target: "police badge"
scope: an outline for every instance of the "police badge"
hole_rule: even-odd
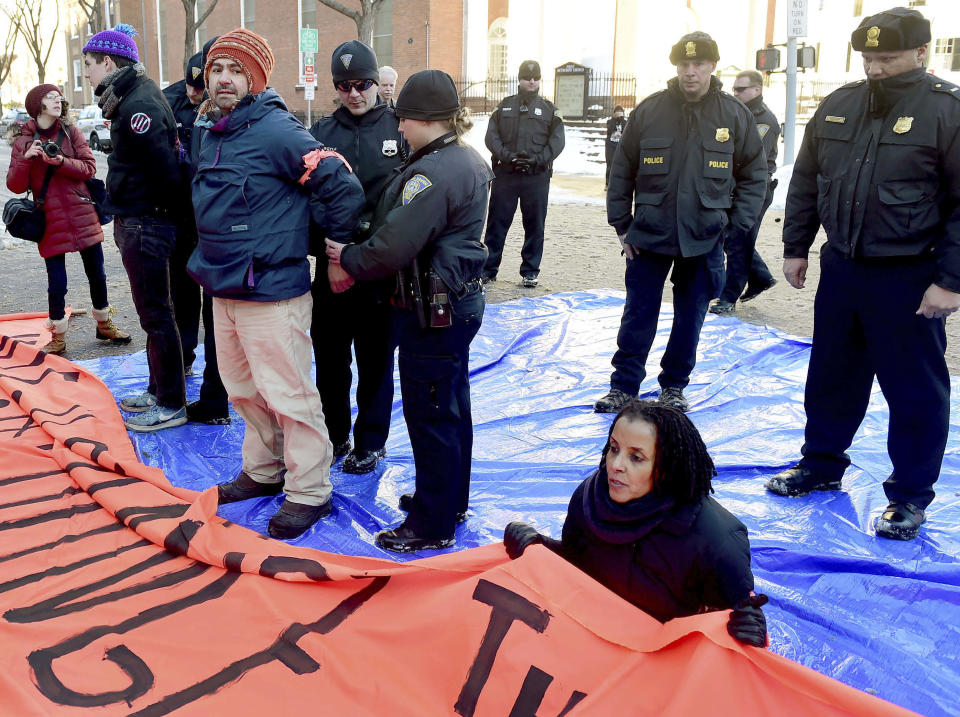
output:
[[[383,140],[382,147],[382,155],[389,157],[396,156],[398,152],[397,140],[393,139]]]
[[[897,120],[893,127],[893,132],[899,134],[903,134],[909,131],[912,127],[913,117],[900,116]]]
[[[867,30],[865,43],[865,47],[879,47],[879,40],[880,28],[876,26],[872,26]]]
[[[725,127],[716,129],[715,138],[716,142],[725,142],[729,140],[729,129]]]
[[[344,54],[339,57],[345,69],[349,69],[350,64],[352,59],[353,54]]]
[[[686,57],[696,57],[696,43],[691,41],[686,43],[685,44],[685,51]]]

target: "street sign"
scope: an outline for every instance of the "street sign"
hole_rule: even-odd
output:
[[[789,0],[788,13],[788,25],[787,38],[805,37],[807,34],[807,12],[808,0]]]
[[[311,64],[305,64],[304,67],[304,74],[307,75],[313,75],[315,70],[314,71],[314,66]]]
[[[300,37],[299,48],[302,53],[313,54],[318,51],[318,30],[309,28],[300,28]]]
[[[304,98],[308,101],[312,101],[315,97],[314,84],[306,84],[304,88]]]
[[[303,53],[303,63],[305,66],[310,65],[315,65],[314,58],[314,53]]]

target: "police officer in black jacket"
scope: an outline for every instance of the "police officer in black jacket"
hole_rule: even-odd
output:
[[[821,271],[814,312],[814,336],[805,391],[806,427],[801,463],[767,480],[766,489],[783,496],[802,496],[814,490],[838,490],[850,460],[846,452],[865,414],[875,376],[891,412],[887,446],[894,471],[883,485],[889,504],[874,526],[878,536],[904,540],[916,537],[934,493],[949,429],[949,377],[945,359],[945,319],[960,306],[960,88],[924,71],[931,36],[929,22],[915,9],[895,8],[864,19],[851,36],[852,48],[862,53],[867,79],[848,84],[827,96],[806,128],[788,193],[784,231],[784,275],[794,288],[804,287],[809,251],[821,224],[828,237],[820,255]]]
[[[709,308],[711,312],[720,315],[730,314],[734,311],[737,300],[746,301],[751,300],[777,283],[756,248],[756,242],[763,216],[772,202],[777,183],[773,176],[776,170],[780,126],[774,114],[763,102],[762,91],[763,76],[755,70],[745,70],[736,76],[732,88],[734,96],[746,104],[753,114],[762,140],[767,163],[768,180],[766,196],[756,223],[742,243],[732,240],[725,243],[725,251],[727,258],[725,286],[717,302]]]
[[[394,390],[393,378],[395,345],[390,337],[390,298],[394,285],[392,279],[359,282],[341,291],[354,281],[339,265],[327,262],[325,254],[320,254],[312,288],[313,304],[312,336],[316,363],[316,377],[335,460],[346,455],[341,468],[346,472],[358,474],[373,471],[386,453],[385,448],[391,420]],[[332,115],[316,122],[309,130],[316,139],[345,158],[364,187],[366,204],[361,224],[369,227],[378,197],[396,167],[403,164],[407,147],[400,133],[396,113],[378,95],[379,70],[376,55],[370,47],[356,40],[343,43],[332,54],[331,72],[341,105]],[[354,448],[350,447],[351,411],[350,402],[351,372],[351,343],[357,357],[357,417],[353,428]]]
[[[557,107],[538,95],[541,76],[540,65],[535,61],[524,61],[519,70],[518,93],[504,99],[490,117],[484,143],[491,152],[495,179],[491,193],[485,240],[489,254],[483,273],[484,282],[496,280],[505,241],[519,202],[525,235],[521,253],[522,259],[520,270],[523,286],[532,288],[537,286],[544,241],[544,224],[547,211],[548,194],[553,161],[564,148],[565,138],[562,117]]]
[[[609,393],[596,402],[595,411],[615,413],[638,392],[645,375],[645,364],[655,336],[664,282],[672,267],[674,317],[671,333],[661,363],[659,402],[685,410],[689,407],[683,393],[695,363],[700,331],[710,300],[718,295],[724,277],[722,239],[724,234],[745,235],[754,226],[766,190],[767,172],[762,143],[751,112],[741,103],[720,89],[722,84],[712,75],[719,57],[717,45],[705,32],[686,34],[671,50],[670,61],[677,66],[677,78],[669,80],[667,88],[646,98],[631,114],[614,161],[607,194],[608,223],[616,230],[626,258],[625,280],[627,295],[615,352]]]
[[[440,70],[424,70],[409,77],[397,99],[396,111],[412,154],[387,185],[376,208],[369,239],[360,244],[339,244],[327,239],[327,257],[357,279],[376,279],[398,275],[392,324],[399,343],[399,369],[404,414],[416,466],[416,493],[401,496],[400,507],[409,514],[400,526],[377,534],[376,543],[387,550],[405,552],[446,547],[453,543],[456,522],[463,521],[468,504],[473,439],[469,381],[469,345],[481,325],[485,301],[480,278],[487,251],[480,242],[491,172],[485,161],[459,138],[471,125],[468,111],[460,107],[457,89],[450,76]]]

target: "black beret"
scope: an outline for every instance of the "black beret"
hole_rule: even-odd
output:
[[[518,79],[528,79],[541,80],[541,71],[539,63],[533,60],[529,60],[521,63],[518,73]]]
[[[442,120],[454,117],[460,109],[459,95],[453,79],[446,73],[440,70],[431,69],[420,71],[410,76],[405,83],[396,100],[395,110],[397,117],[419,120]]]
[[[190,58],[187,65],[185,76],[185,80],[186,84],[196,89],[204,89],[204,73],[203,52],[201,51]]]
[[[379,69],[376,54],[370,47],[357,40],[353,40],[341,44],[334,50],[331,61],[331,74],[334,83],[346,80],[372,80],[379,83]]]
[[[674,66],[685,60],[705,60],[715,62],[719,62],[719,51],[716,43],[707,33],[700,31],[686,34],[671,48],[670,61]]]
[[[865,18],[851,36],[851,44],[854,50],[860,52],[893,52],[911,50],[929,43],[931,39],[930,23],[917,10],[901,7],[897,7]]]

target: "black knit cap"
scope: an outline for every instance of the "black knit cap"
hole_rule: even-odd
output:
[[[185,74],[185,80],[186,84],[196,89],[204,89],[204,71],[203,52],[199,52],[191,57],[188,62]]]
[[[671,48],[670,61],[674,66],[685,60],[705,60],[715,62],[719,61],[719,51],[716,43],[708,33],[697,31],[685,35]]]
[[[539,63],[533,60],[528,60],[521,63],[518,73],[518,79],[525,80],[533,79],[534,80],[541,80],[541,71]]]
[[[334,50],[331,61],[331,73],[334,84],[346,80],[372,80],[379,84],[379,68],[377,58],[373,49],[358,40],[353,40],[341,44]]]
[[[931,39],[930,23],[917,10],[901,7],[896,7],[864,19],[851,36],[851,44],[854,50],[860,52],[896,52],[914,49],[929,43]]]
[[[444,71],[433,69],[420,71],[410,76],[405,83],[396,100],[395,112],[398,117],[419,120],[441,120],[454,117],[460,108],[459,94],[452,78]]]

